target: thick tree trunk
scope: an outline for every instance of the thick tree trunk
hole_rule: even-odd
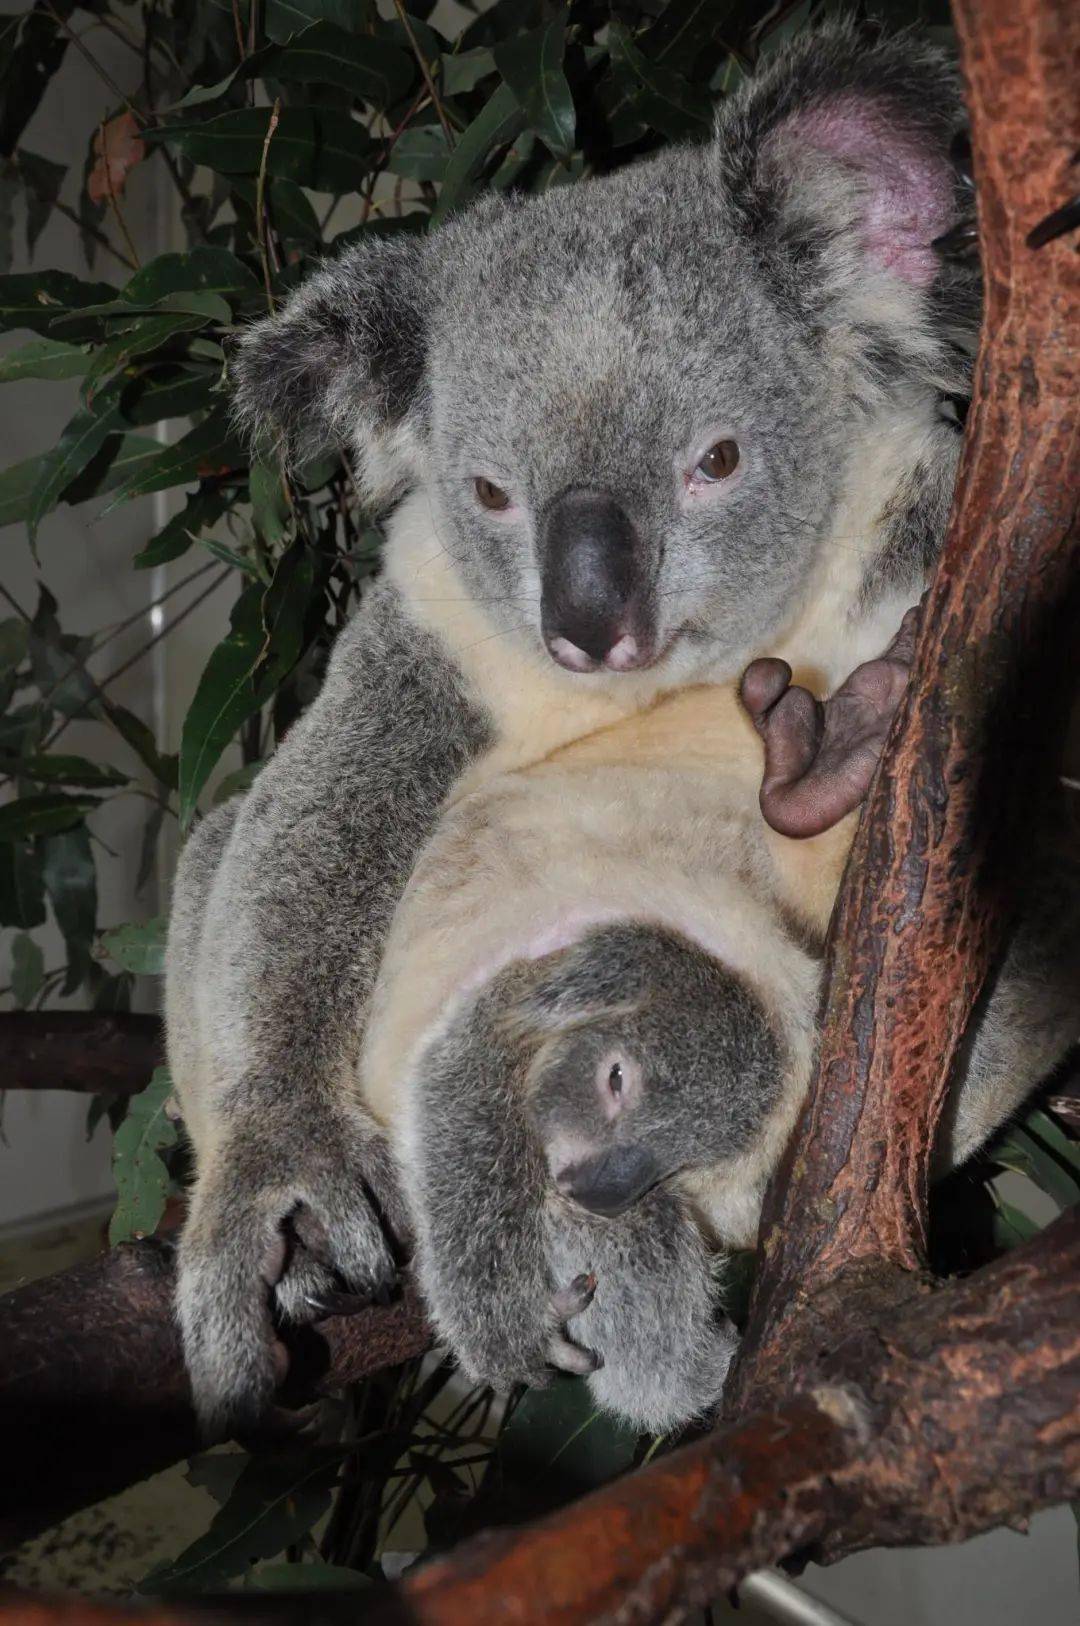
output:
[[[145,1087],[155,1067],[163,1060],[162,1024],[157,1016],[123,1012],[49,1012],[0,1012],[0,1089],[61,1089],[109,1095],[133,1094]]]

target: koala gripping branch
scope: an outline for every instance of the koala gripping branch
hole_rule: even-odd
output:
[[[833,927],[824,1034],[808,1103],[767,1203],[762,1266],[743,1349],[729,1389],[732,1420],[711,1435],[525,1530],[483,1536],[372,1599],[366,1619],[414,1623],[657,1621],[716,1595],[759,1565],[810,1553],[829,1560],[871,1545],[955,1540],[1080,1492],[1080,1211],[1065,1215],[1032,1243],[959,1283],[935,1287],[925,1273],[926,1184],[950,1074],[970,1013],[1008,925],[1023,818],[1048,767],[1062,684],[1052,666],[1073,601],[1080,539],[1080,467],[1074,354],[1080,323],[1080,257],[1069,235],[1032,249],[1027,236],[1076,189],[1069,170],[1080,127],[1080,10],[1072,0],[956,0],[975,156],[988,309],[954,517],[923,619],[907,703],[898,716],[866,808]],[[92,1625],[113,1618],[99,1607],[61,1607]],[[310,1600],[273,1613],[310,1620]],[[37,1602],[22,1610],[28,1622],[50,1612]],[[418,1318],[402,1341],[423,1342]]]

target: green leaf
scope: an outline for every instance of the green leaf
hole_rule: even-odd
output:
[[[129,776],[106,764],[94,763],[80,756],[52,753],[44,755],[32,755],[16,759],[0,759],[0,772],[17,774],[38,783],[53,783],[74,785],[94,789],[116,788],[130,783]]]
[[[321,244],[322,234],[319,220],[301,187],[288,179],[277,178],[268,181],[265,190],[265,203],[276,231],[285,238],[297,238],[306,243]],[[233,176],[228,180],[234,195],[253,217],[256,203],[256,182],[240,176]]]
[[[176,754],[159,753],[153,733],[144,722],[127,709],[111,701],[105,696],[99,696],[95,713],[115,729],[160,783],[171,791],[177,786],[178,760]]]
[[[172,1082],[167,1067],[156,1068],[146,1089],[131,1100],[127,1114],[114,1138],[113,1171],[118,1194],[118,1202],[110,1223],[108,1240],[114,1245],[140,1235],[153,1234],[164,1211],[170,1184],[169,1172],[159,1153],[177,1144],[178,1131],[164,1110],[172,1091]]]
[[[132,276],[122,291],[123,300],[138,305],[154,305],[166,298],[187,293],[207,294],[228,299],[261,292],[258,280],[236,255],[223,247],[201,246],[184,253],[166,253],[147,263]]]
[[[63,634],[56,616],[57,602],[43,583],[39,589],[39,600],[29,632],[28,646],[33,677],[44,700],[68,717],[86,717],[98,689],[84,666],[91,649],[91,640]]]
[[[107,513],[122,503],[135,497],[189,482],[210,474],[223,474],[246,464],[246,451],[231,429],[227,411],[221,410],[214,413],[179,441],[163,449],[159,447],[157,456],[117,486],[111,500],[101,512]]]
[[[119,403],[120,410],[126,422],[142,426],[151,425],[173,417],[187,417],[213,407],[217,402],[219,375],[218,370],[171,363],[163,358],[159,358],[122,387]]]
[[[499,1437],[497,1454],[501,1483],[516,1515],[530,1516],[560,1505],[587,1490],[593,1489],[632,1467],[639,1442],[637,1434],[598,1409],[585,1383],[559,1374],[546,1389],[528,1389],[505,1421]]]
[[[27,259],[32,259],[37,240],[47,221],[58,198],[67,169],[65,165],[58,164],[40,155],[22,149],[15,155],[18,171],[26,191],[26,239]]]
[[[416,180],[440,182],[444,179],[450,153],[442,127],[437,124],[428,126],[416,126],[405,130],[393,144],[386,162],[388,172]]]
[[[36,550],[37,531],[41,521],[57,504],[66,490],[104,444],[119,422],[118,410],[114,406],[101,412],[86,408],[80,409],[68,423],[56,444],[42,459],[35,484],[29,498],[26,522],[31,548]]]
[[[139,1586],[142,1596],[220,1589],[225,1582],[245,1572],[254,1561],[277,1556],[309,1530],[327,1510],[347,1446],[315,1446],[308,1453],[253,1457],[247,1462],[228,1501],[216,1513],[208,1531],[186,1549],[173,1563],[155,1568]]]
[[[77,824],[99,805],[100,798],[89,796],[69,796],[59,792],[30,794],[11,801],[0,807],[0,842],[8,842],[65,831]]]
[[[1014,1123],[993,1150],[994,1159],[1003,1166],[1025,1174],[1063,1210],[1080,1200],[1080,1179],[1046,1146],[1023,1126]]]
[[[565,14],[560,13],[549,23],[518,37],[509,39],[495,49],[494,56],[500,73],[512,92],[528,123],[554,155],[565,158],[574,150],[576,118],[571,90],[562,69],[565,46]]]
[[[239,1476],[251,1459],[246,1452],[228,1449],[206,1451],[190,1458],[184,1476],[193,1487],[206,1489],[219,1505],[224,1504],[232,1494]]]
[[[621,24],[612,21],[609,31],[609,46],[615,76],[633,96],[635,110],[654,128],[673,139],[704,137],[712,127],[712,105],[709,98],[674,70],[650,61],[635,45],[628,30]]]
[[[267,151],[267,173],[318,190],[347,193],[357,191],[377,148],[364,126],[344,113],[289,106],[283,110]],[[147,138],[167,142],[187,158],[221,173],[257,175],[271,115],[270,108],[246,108],[227,112],[197,124],[171,125],[147,133]]]
[[[256,462],[250,469],[249,485],[255,528],[267,543],[274,545],[281,541],[289,527],[291,512],[280,468]]]
[[[48,836],[42,843],[44,885],[64,940],[67,958],[67,972],[61,992],[67,996],[91,978],[95,967],[91,952],[96,925],[97,907],[96,872],[88,832],[85,825]]]
[[[467,200],[481,171],[493,152],[510,142],[524,127],[525,117],[515,94],[504,84],[494,92],[481,112],[473,121],[457,143],[446,169],[444,181],[436,207],[432,214],[432,225],[437,224]]]
[[[371,27],[377,17],[373,0],[267,0],[264,27],[270,39],[279,43],[285,42],[314,22],[326,19],[352,34],[361,34]]]
[[[168,921],[167,916],[158,916],[142,924],[127,924],[103,932],[101,939],[102,945],[113,960],[130,972],[162,976],[165,968],[165,956]]]
[[[29,840],[21,840],[0,844],[0,927],[12,927],[29,930],[45,923],[46,912],[40,853]]]
[[[181,830],[187,830],[195,811],[198,796],[222,753],[244,721],[272,696],[303,650],[303,632],[313,581],[313,568],[308,550],[298,542],[282,557],[271,585],[264,591],[257,585],[246,588],[233,608],[229,633],[211,654],[185,718],[181,739],[179,781]]]
[[[134,357],[157,350],[180,332],[196,330],[206,325],[210,318],[192,313],[169,313],[144,317],[96,349],[90,366],[87,370],[81,393],[88,405],[92,402],[102,382],[115,372],[126,367]]]
[[[125,481],[134,478],[158,456],[161,450],[160,442],[152,437],[130,433],[118,433],[110,436],[95,456],[62,494],[62,501],[72,505],[109,492]]]
[[[200,536],[203,531],[209,529],[230,506],[230,498],[216,489],[198,490],[188,498],[184,508],[134,557],[133,564],[136,569],[152,568],[181,557]]]
[[[114,297],[116,290],[108,284],[83,282],[62,270],[16,274],[0,277],[0,329],[26,328],[39,333],[47,332],[55,318]]]
[[[0,358],[0,384],[28,378],[41,378],[56,380],[82,376],[90,364],[91,358],[85,348],[46,338],[31,341]]]
[[[44,975],[44,956],[38,944],[27,933],[20,933],[12,940],[10,983],[17,1006],[22,1009],[28,1008],[41,986]]]
[[[16,670],[27,658],[30,628],[26,621],[20,617],[10,617],[0,622],[0,676],[4,676]]]
[[[443,54],[440,59],[441,80],[443,92],[450,97],[470,92],[484,78],[497,70],[493,51],[486,47],[478,47],[470,50]]]
[[[62,62],[68,45],[67,35],[59,29],[43,6],[34,5],[17,17],[5,17],[0,22],[3,31],[0,37],[0,153],[10,153],[35,112],[50,81]],[[60,0],[59,14],[65,21],[74,7]]]
[[[397,45],[384,38],[367,34],[356,34],[327,21],[317,22],[295,35],[288,44],[272,46],[256,53],[244,66],[239,77],[270,78],[286,82],[321,84],[341,87],[355,97],[382,109],[390,106],[403,97],[412,85],[416,69],[413,62]]]

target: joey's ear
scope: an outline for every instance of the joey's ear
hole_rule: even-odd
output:
[[[242,337],[229,365],[236,420],[255,446],[270,446],[291,463],[301,462],[339,444],[351,447],[357,460],[357,473],[372,498],[388,497],[407,480],[413,455],[410,422],[423,395],[427,309],[424,241],[410,236],[376,240],[356,246],[321,267],[291,297],[279,313],[252,326]]]
[[[720,162],[735,205],[754,231],[766,234],[795,262],[813,297],[814,270],[835,294],[846,274],[873,269],[918,290],[935,281],[941,261],[932,244],[959,214],[958,182],[949,158],[949,142],[964,118],[957,74],[940,51],[909,34],[866,40],[854,25],[841,23],[810,32],[781,52],[720,110],[717,129]],[[850,251],[853,245],[861,252],[861,267]]]

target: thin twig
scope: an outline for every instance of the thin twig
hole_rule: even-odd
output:
[[[35,190],[35,195],[45,201],[73,223],[81,231],[93,238],[96,243],[130,271],[137,270],[137,264],[111,242],[109,238],[90,220],[81,218],[71,207],[58,199],[45,199],[43,195]]]
[[[453,151],[454,141],[451,127],[438,95],[430,67],[421,49],[402,0],[394,0],[395,8],[410,43],[444,134],[448,149]]]
[[[256,227],[258,247],[262,266],[269,313],[274,314],[275,306],[267,244],[267,224],[265,204],[265,182],[269,147],[280,118],[280,96],[273,103],[262,149],[256,189]]]

